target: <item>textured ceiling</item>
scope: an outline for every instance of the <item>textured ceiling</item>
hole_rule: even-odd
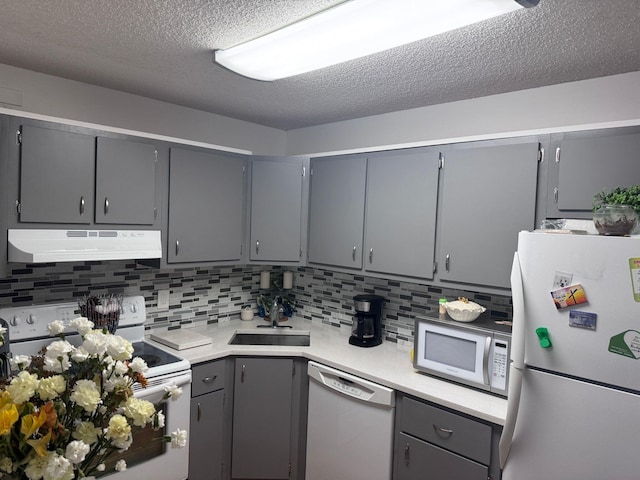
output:
[[[328,7],[342,0],[0,0],[0,63],[111,88],[285,130],[423,106],[584,79],[640,70],[640,0],[540,0],[540,5],[405,46],[329,68],[273,82],[264,82],[243,78],[212,63],[212,50],[243,42]]]

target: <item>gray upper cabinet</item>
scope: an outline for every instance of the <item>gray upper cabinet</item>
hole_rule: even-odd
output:
[[[25,222],[87,224],[93,223],[94,205],[95,157],[95,137],[89,135],[27,125],[21,127],[20,160],[20,221]]]
[[[442,190],[439,230],[438,276],[442,280],[470,284],[508,288],[512,259],[516,249],[518,231],[535,229],[535,212],[539,145],[536,141],[531,143],[500,144],[489,146],[477,145],[455,148],[444,152],[441,186]]]
[[[96,169],[96,223],[153,225],[156,215],[155,206],[155,193],[157,152],[155,146],[151,144],[113,138],[97,137]]]
[[[236,261],[241,259],[243,208],[244,164],[243,159],[231,154],[216,152],[171,148],[170,153],[168,233],[167,259],[168,263],[222,261]]]
[[[547,217],[592,218],[593,196],[603,190],[610,190],[616,187],[624,187],[640,184],[640,162],[637,155],[640,150],[640,130],[636,128],[628,128],[552,135],[552,154],[549,160],[549,179]]]
[[[156,150],[153,144],[117,138],[97,138],[93,135],[41,127],[27,124],[20,127],[20,221],[45,223],[153,225],[155,221]],[[98,198],[98,206],[93,202]]]
[[[433,269],[435,249],[436,212],[438,192],[438,149],[415,149],[410,151],[390,152],[369,157],[367,170],[364,268],[368,271],[429,279],[433,278]]]
[[[308,262],[357,269],[362,269],[362,254],[367,156],[342,156],[311,159],[310,197],[309,210]]]
[[[301,249],[301,233],[303,174],[304,167],[299,159],[273,158],[275,159],[254,159],[251,164],[251,216],[249,253],[251,261],[266,261],[299,262]]]

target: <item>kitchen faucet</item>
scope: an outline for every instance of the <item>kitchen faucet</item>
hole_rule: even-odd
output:
[[[275,328],[292,328],[292,325],[280,325],[279,323],[280,313],[283,312],[282,301],[282,297],[278,295],[274,297],[272,305],[269,312],[269,316],[271,320],[271,324],[270,327]],[[258,327],[267,327],[267,325],[258,325]]]

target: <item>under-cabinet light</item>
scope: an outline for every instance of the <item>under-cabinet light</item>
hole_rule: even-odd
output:
[[[226,68],[247,77],[259,80],[270,81],[288,77],[330,66],[396,47],[510,12],[525,7],[534,7],[540,0],[350,0],[261,37],[227,49],[214,51],[214,60]]]

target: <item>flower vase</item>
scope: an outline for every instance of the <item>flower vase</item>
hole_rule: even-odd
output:
[[[629,235],[636,227],[638,223],[638,216],[634,208],[628,205],[623,205],[605,204],[600,207],[594,212],[593,217],[594,225],[600,235],[619,236]]]

